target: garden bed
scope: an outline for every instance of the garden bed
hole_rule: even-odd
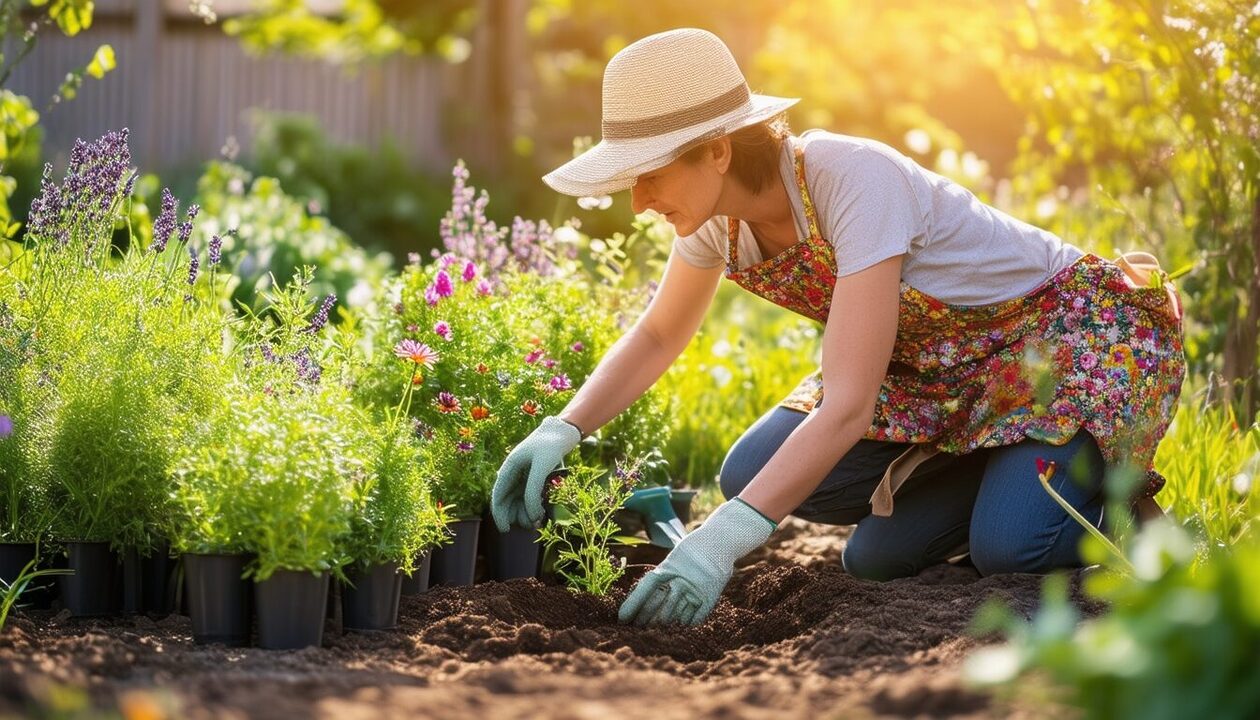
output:
[[[1039,576],[1011,575],[980,579],[972,568],[940,565],[915,578],[885,583],[857,581],[838,567],[844,531],[792,521],[765,548],[746,559],[711,618],[697,629],[637,629],[617,624],[616,609],[632,578],[623,579],[609,600],[579,595],[531,579],[434,590],[403,600],[398,631],[342,635],[330,626],[322,648],[291,652],[193,646],[188,617],[79,620],[52,611],[19,613],[0,635],[0,713],[30,713],[36,698],[48,696],[48,681],[85,688],[93,706],[155,702],[182,717],[535,717],[741,717],[894,716],[975,717],[1008,716],[1011,711],[961,687],[958,664],[976,643],[965,631],[976,610],[990,596],[1005,598],[1019,613],[1030,614],[1039,597]]]

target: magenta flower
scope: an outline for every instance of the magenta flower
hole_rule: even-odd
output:
[[[487,280],[483,279],[478,282],[476,289],[477,293],[482,296],[489,296],[492,292],[492,288],[490,284]]]
[[[437,295],[442,298],[449,297],[453,294],[454,288],[449,274],[444,270],[440,270],[435,277],[434,284],[434,288]]]
[[[439,411],[445,414],[449,414],[458,413],[461,408],[459,401],[451,392],[441,391],[434,402]]]
[[[459,441],[456,446],[457,450],[461,452],[470,452],[474,449],[474,444],[469,441]]]
[[[552,369],[556,365],[556,361],[550,358],[546,358],[543,362],[544,367],[548,369]]]
[[[543,356],[545,351],[539,347],[527,354],[524,359],[527,364],[534,364]]]
[[[431,285],[425,289],[424,296],[426,303],[430,306],[435,306],[439,301],[441,299],[434,286]]]
[[[575,341],[571,346],[571,350],[574,352],[582,352],[584,349],[584,344],[579,341]]]
[[[435,334],[448,341],[452,340],[452,332],[448,322],[439,320],[434,326],[433,330]]]
[[[560,374],[552,377],[550,381],[550,386],[554,391],[559,391],[571,389],[571,383],[566,374]]]
[[[1088,370],[1092,369],[1098,365],[1098,357],[1092,352],[1084,352],[1080,358],[1080,364],[1083,369]]]
[[[471,282],[477,275],[477,269],[475,264],[471,261],[467,261],[464,266],[461,277],[464,282]]]
[[[11,418],[7,415],[0,414],[0,440],[11,436],[14,428]]]
[[[427,368],[431,368],[440,358],[440,354],[425,344],[412,339],[404,339],[394,346],[394,352],[397,357],[408,360],[418,365],[422,365]]]

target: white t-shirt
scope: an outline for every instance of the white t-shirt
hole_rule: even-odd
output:
[[[876,141],[815,130],[784,143],[780,171],[788,192],[799,237],[808,235],[808,227],[794,171],[793,142],[804,146],[807,187],[815,205],[821,234],[834,246],[838,277],[853,274],[890,257],[903,254],[902,282],[946,303],[958,305],[985,305],[1024,296],[1082,256],[1084,252],[1049,232],[1026,223],[985,204],[959,184],[926,169],[893,148]],[[710,268],[725,264],[727,255],[727,218],[714,216],[692,235],[675,239],[675,250],[685,261],[697,267]],[[762,260],[760,249],[747,223],[740,222],[739,252],[740,270]]]

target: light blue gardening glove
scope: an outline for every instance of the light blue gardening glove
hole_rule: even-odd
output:
[[[642,578],[621,606],[618,620],[640,626],[671,624],[698,625],[711,613],[732,574],[735,561],[765,543],[777,525],[742,499],[737,498],[720,505],[700,527],[682,539],[661,564]]]
[[[507,532],[513,524],[522,527],[538,527],[544,520],[543,494],[546,478],[581,441],[581,433],[577,427],[555,416],[547,416],[537,428],[511,451],[500,468],[492,491],[491,512],[499,532]]]

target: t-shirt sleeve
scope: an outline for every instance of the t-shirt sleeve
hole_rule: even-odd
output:
[[[693,235],[676,237],[674,244],[675,251],[686,263],[699,268],[712,268],[726,263],[726,234],[724,230],[726,226],[725,218],[714,217],[701,225]]]
[[[823,146],[817,159],[811,157],[809,166],[818,171],[811,173],[811,193],[815,201],[822,232],[834,246],[838,277],[853,274],[893,256],[909,253],[914,239],[927,231],[922,204],[905,169],[894,159],[871,147],[830,149]]]

